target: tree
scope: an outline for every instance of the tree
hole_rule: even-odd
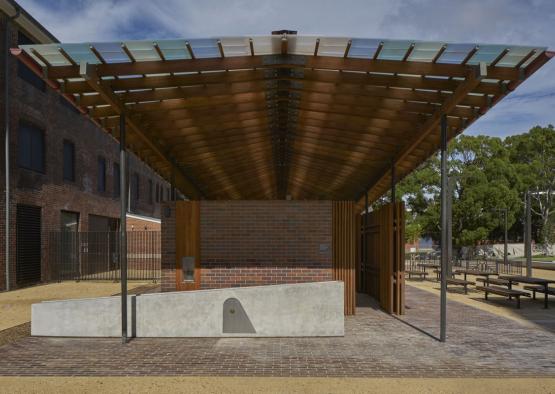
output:
[[[552,124],[545,127],[536,126],[527,133],[506,138],[506,144],[511,160],[520,176],[520,191],[523,196],[526,190],[531,192],[532,202],[532,212],[540,217],[539,240],[545,247],[553,242],[552,220],[555,210],[555,130]]]

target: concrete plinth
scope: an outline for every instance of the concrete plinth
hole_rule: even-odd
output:
[[[291,284],[166,293],[148,294],[128,297],[128,310],[130,334],[137,337],[276,337],[319,336],[344,336],[344,286],[342,282],[331,281],[297,284]],[[112,297],[44,302],[32,305],[32,335],[42,336],[103,337],[116,337],[121,335],[121,297]]]

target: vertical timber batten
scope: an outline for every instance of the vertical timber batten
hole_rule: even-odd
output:
[[[345,294],[345,315],[354,315],[356,305],[355,292],[356,242],[356,223],[354,206],[354,202],[350,201],[334,201],[332,209],[332,247],[333,259],[332,276],[334,280],[339,280],[344,282]]]
[[[119,252],[121,283],[121,309],[122,339],[123,343],[127,342],[128,335],[127,322],[127,237],[126,218],[128,201],[127,196],[128,191],[127,184],[127,173],[126,142],[125,115],[121,113],[120,118],[120,200],[121,204],[120,209],[120,254]]]

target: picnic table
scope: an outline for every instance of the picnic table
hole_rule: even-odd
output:
[[[419,266],[425,268],[423,269],[432,268],[440,268],[440,264],[438,263],[434,263],[430,262],[426,263],[424,262],[425,263],[420,263],[418,264]]]
[[[496,275],[496,273],[490,271],[486,271],[469,269],[458,269],[454,271],[454,274],[464,274],[464,278],[465,282],[467,279],[467,275],[482,276],[486,277],[486,281],[489,285],[489,276],[494,275]]]
[[[507,288],[512,289],[512,282],[518,282],[539,285],[544,287],[544,308],[548,310],[548,295],[549,291],[548,287],[550,283],[555,283],[555,280],[546,279],[534,277],[521,276],[507,275],[500,275],[499,278],[507,280],[509,283]]]

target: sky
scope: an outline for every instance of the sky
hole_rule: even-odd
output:
[[[287,29],[308,35],[427,40],[454,42],[544,46],[555,51],[555,0],[325,0],[316,1],[298,0],[227,0],[223,1],[201,0],[18,0],[20,4],[62,42],[83,42],[120,41],[134,39],[191,38],[270,34],[271,30]],[[525,132],[535,125],[555,124],[555,59],[553,59],[485,115],[467,129],[466,134],[482,134],[501,137]]]

